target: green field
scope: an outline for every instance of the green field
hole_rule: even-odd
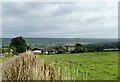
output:
[[[41,60],[39,61],[42,61],[48,65],[52,66],[53,68],[54,66],[55,72],[57,79],[70,80],[117,80],[118,78],[118,52],[95,52],[93,53],[87,53],[71,54],[66,54],[50,55],[37,55],[37,58]]]

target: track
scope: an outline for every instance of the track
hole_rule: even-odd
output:
[[[4,69],[9,67],[9,62],[10,62],[14,60],[20,56],[14,56],[14,57],[4,62],[0,63],[0,81],[5,80],[5,77],[3,73],[2,73]]]

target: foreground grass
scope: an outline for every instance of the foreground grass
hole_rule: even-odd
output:
[[[44,63],[50,65],[54,67],[56,71],[56,75],[58,76],[58,79],[71,80],[117,80],[118,78],[118,52],[95,52],[93,53],[87,53],[71,54],[66,54],[50,55],[37,55],[38,59],[42,60]]]
[[[55,80],[55,75],[54,70],[53,68],[49,66],[44,64],[38,60],[34,54],[30,51],[26,51],[28,52],[23,53],[18,56],[15,57],[17,58],[12,58],[13,60],[8,63],[7,63],[4,65],[3,66],[2,79],[5,80]]]

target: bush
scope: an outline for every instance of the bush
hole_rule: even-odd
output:
[[[2,50],[2,54],[5,53],[9,52],[6,50],[8,49],[0,49]]]

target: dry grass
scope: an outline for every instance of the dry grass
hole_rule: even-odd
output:
[[[3,67],[6,69],[3,70],[4,76],[5,78],[6,76],[6,80],[55,80],[55,76],[54,69],[51,67],[37,60],[36,56],[31,52],[29,51],[27,52],[26,52],[22,54],[17,58],[13,61],[8,64],[7,67]]]

